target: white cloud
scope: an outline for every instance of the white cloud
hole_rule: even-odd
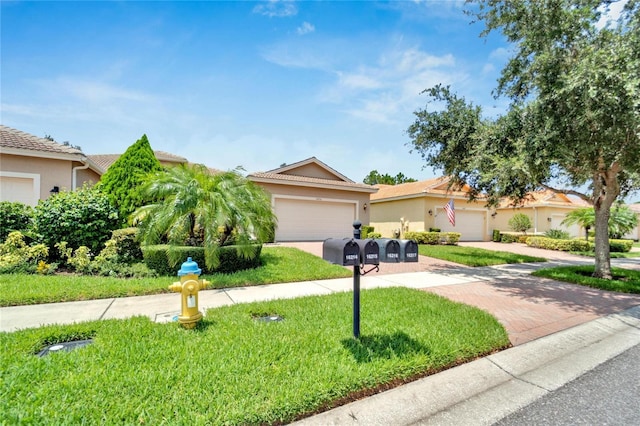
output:
[[[264,15],[270,17],[284,17],[293,16],[298,13],[298,9],[296,4],[291,0],[267,0],[266,2],[262,2],[254,7],[252,12]]]
[[[494,49],[489,55],[489,59],[494,60],[498,60],[502,61],[507,59],[510,57],[511,53],[508,48],[501,47],[500,48]]]
[[[310,23],[305,21],[301,26],[297,28],[297,32],[299,35],[303,35],[311,33],[315,31],[315,26]]]
[[[609,5],[600,6],[598,9],[602,14],[599,21],[597,22],[596,26],[599,30],[609,25],[614,25],[619,19],[625,6],[628,2],[628,0],[618,0],[620,1],[615,1]]]

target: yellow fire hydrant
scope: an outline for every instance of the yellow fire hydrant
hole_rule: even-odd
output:
[[[178,316],[178,322],[185,328],[190,329],[194,328],[203,315],[198,309],[198,294],[199,290],[205,289],[210,282],[203,279],[198,281],[201,271],[196,262],[192,261],[192,257],[188,257],[186,262],[183,263],[181,269],[177,272],[181,282],[175,282],[168,287],[172,291],[181,293],[182,305],[181,315]]]

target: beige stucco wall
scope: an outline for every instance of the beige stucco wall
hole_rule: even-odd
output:
[[[298,197],[301,199],[307,199],[319,201],[347,200],[356,202],[357,220],[361,221],[364,226],[370,223],[370,204],[369,200],[370,194],[366,193],[328,189],[324,188],[298,186],[274,184],[268,183],[256,182],[274,197],[282,196],[293,197]]]
[[[298,176],[332,180],[338,180],[338,178],[332,173],[314,163],[311,163],[282,173],[285,174]]]
[[[76,171],[77,176],[76,177],[76,181],[77,187],[82,187],[85,182],[91,186],[94,185],[100,181],[100,175],[94,171],[90,169],[80,169]]]
[[[573,237],[584,236],[584,230],[578,226],[567,227],[558,225],[572,209],[558,206],[541,206],[537,207],[517,208],[501,209],[497,210],[495,218],[491,221],[493,225],[492,229],[497,229],[503,231],[512,231],[508,223],[511,218],[516,214],[521,213],[526,214],[531,220],[532,224],[532,228],[526,232],[531,233],[537,233],[542,234],[551,229],[563,229],[569,231]]]
[[[47,199],[50,195],[50,191],[54,186],[58,186],[60,190],[67,189],[71,189],[72,183],[72,162],[67,160],[61,160],[47,159],[35,157],[27,157],[4,154],[0,156],[1,167],[3,172],[11,172],[35,174],[40,176],[40,199]]]
[[[388,238],[393,237],[393,231],[401,229],[401,219],[408,223],[408,231],[421,231],[428,230],[429,226],[425,223],[426,205],[424,197],[383,202],[377,202],[372,204],[370,225],[375,227],[375,231]]]

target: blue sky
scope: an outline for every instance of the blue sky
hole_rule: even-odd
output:
[[[265,171],[314,156],[358,183],[372,170],[422,179],[439,176],[441,171],[424,168],[418,153],[411,154],[406,130],[414,119],[413,111],[425,106],[427,97],[419,92],[438,83],[451,85],[455,92],[482,106],[488,114],[501,113],[506,102],[494,100],[490,93],[507,58],[507,46],[499,35],[481,38],[482,24],[471,24],[461,1],[378,1],[154,2],[39,2],[1,1],[1,44],[2,124],[40,136],[50,135],[60,142],[67,141],[82,148],[86,154],[122,153],[145,133],[154,149],[173,153],[224,171],[242,165],[247,172]]]

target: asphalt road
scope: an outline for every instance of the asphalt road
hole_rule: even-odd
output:
[[[571,382],[522,409],[508,416],[495,424],[499,426],[525,425],[640,425],[640,345],[636,345]]]

